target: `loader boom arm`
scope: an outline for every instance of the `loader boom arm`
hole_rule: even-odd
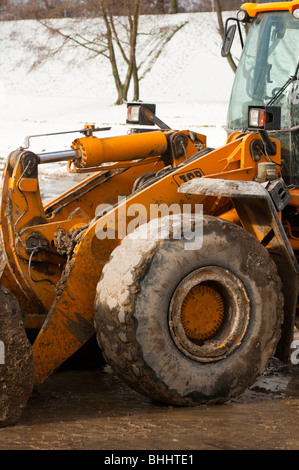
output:
[[[135,228],[134,221],[127,213],[135,214],[141,204],[144,209],[138,220],[139,225],[151,219],[151,206],[163,203],[170,207],[174,204],[181,206],[198,204],[198,197],[177,193],[181,184],[193,178],[218,178],[252,180],[257,173],[257,162],[252,159],[252,143],[262,138],[257,134],[231,136],[227,144],[216,150],[206,149],[204,136],[187,131],[180,132],[167,130],[103,139],[91,136],[76,140],[72,146],[76,153],[76,158],[73,162],[78,169],[96,168],[96,173],[43,208],[38,183],[38,167],[42,158],[26,150],[15,151],[8,160],[3,183],[3,192],[1,212],[2,238],[6,263],[1,280],[21,301],[29,325],[39,325],[41,329],[33,345],[36,379],[41,382],[87,341],[94,332],[93,321],[93,307],[94,293],[103,267],[108,260],[111,252],[128,232]],[[224,198],[202,198],[206,213],[221,215],[231,208],[231,200]],[[103,237],[107,228],[114,229],[114,238]],[[103,204],[110,209],[101,214],[95,210]],[[279,145],[277,141],[277,153],[273,158],[278,164],[280,160]],[[137,184],[147,174],[151,178],[144,180],[144,187]],[[78,160],[78,150],[83,157]],[[267,161],[267,157],[262,156],[261,161]],[[104,163],[105,168],[98,166]],[[99,238],[99,227],[102,232]]]

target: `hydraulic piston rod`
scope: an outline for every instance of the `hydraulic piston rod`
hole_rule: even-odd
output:
[[[75,150],[70,149],[70,150],[57,151],[40,153],[38,155],[40,159],[40,164],[53,163],[67,161],[74,160],[77,156],[77,154]]]

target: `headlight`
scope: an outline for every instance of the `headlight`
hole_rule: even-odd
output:
[[[292,13],[295,18],[298,19],[299,19],[299,8],[295,8]]]
[[[251,18],[247,12],[246,10],[242,9],[240,9],[237,13],[237,19],[242,22],[248,22],[252,19]]]
[[[248,129],[253,130],[279,130],[281,127],[281,107],[277,106],[248,106]]]
[[[136,105],[132,106],[132,105],[127,107],[127,122],[134,123],[139,123],[140,115],[140,106]]]
[[[266,110],[257,108],[253,108],[249,110],[248,123],[249,127],[252,128],[252,127],[257,128],[263,128],[266,122]]]
[[[140,103],[132,102],[134,103],[127,103],[127,118],[126,123],[129,124],[150,125],[153,127],[154,123],[151,118],[151,114],[155,114],[156,110],[156,104]]]

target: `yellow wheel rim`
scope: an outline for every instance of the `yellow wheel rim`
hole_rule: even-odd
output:
[[[204,282],[194,286],[187,294],[183,301],[181,311],[181,322],[187,337],[192,341],[202,342],[211,338],[219,331],[224,319],[224,310],[225,312],[224,300],[219,288],[216,283]]]

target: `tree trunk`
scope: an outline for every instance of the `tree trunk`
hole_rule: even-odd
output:
[[[107,38],[109,55],[109,59],[111,66],[114,80],[118,95],[117,101],[114,104],[118,105],[122,104],[126,97],[124,97],[124,87],[121,82],[118,69],[117,64],[113,43],[113,36],[110,21],[109,23],[108,15],[105,3],[105,1],[101,0],[100,4],[104,21],[105,22]]]
[[[178,13],[178,0],[172,0],[171,3],[171,12],[175,14]]]
[[[134,101],[139,100],[139,83],[138,70],[136,62],[136,49],[138,29],[139,19],[139,8],[140,0],[135,0],[134,3],[133,20],[132,24],[131,37],[130,63],[132,66],[132,74],[134,86],[134,92],[133,97]]]
[[[161,14],[164,14],[165,12],[165,4],[164,0],[157,0],[156,4],[157,12]]]
[[[220,0],[214,0],[215,10],[216,10],[218,22],[219,32],[223,41],[224,38],[224,32],[225,34],[222,16],[222,8]],[[227,58],[228,62],[232,69],[235,74],[237,67],[232,57],[231,53],[230,52]]]
[[[132,16],[131,14],[129,1],[127,7],[129,27],[130,52],[128,58],[123,49],[114,25],[113,17],[110,13],[108,17],[109,7],[105,1],[106,0],[101,0],[101,7],[107,33],[107,38],[109,49],[109,58],[118,95],[116,103],[118,105],[127,100],[128,93],[132,77],[134,81],[134,97],[133,99],[137,101],[139,98],[139,82],[138,71],[136,63],[136,48],[138,29],[138,27],[140,0],[134,0]],[[115,40],[125,61],[128,65],[126,76],[124,82],[122,83],[119,75],[113,43]]]

